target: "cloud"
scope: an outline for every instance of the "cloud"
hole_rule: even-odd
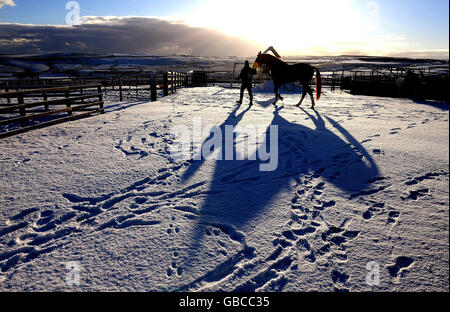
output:
[[[423,58],[437,59],[448,60],[449,58],[449,50],[447,49],[436,49],[432,50],[409,50],[393,52],[389,54],[389,56],[396,57],[407,57],[420,59]]]
[[[360,55],[400,57],[416,58],[443,59],[448,59],[449,53],[449,49],[434,49],[430,48],[426,49],[417,49],[422,46],[419,42],[415,41],[407,36],[388,33],[374,35],[363,37],[355,37],[353,41],[338,41],[324,42],[320,45],[310,46],[304,49],[309,55],[325,55],[329,56],[334,55]]]
[[[14,1],[12,0],[0,0],[0,9],[4,6],[14,6],[16,5]]]
[[[18,54],[60,52],[90,52],[102,54],[116,53],[161,55],[184,54],[203,56],[250,56],[267,47],[249,40],[231,36],[209,28],[197,26],[191,26],[182,21],[174,19],[170,20],[153,17],[144,17],[84,16],[80,25],[71,26],[63,25],[36,25],[0,23],[0,54]],[[425,49],[405,36],[390,34],[384,34],[376,36],[355,37],[350,40],[323,40],[315,44],[309,41],[305,47],[287,52],[283,50],[284,45],[272,43],[283,55],[298,55],[299,53],[311,55],[337,55],[344,54],[402,56],[448,59],[448,49],[439,50]],[[0,0],[4,4],[6,0]]]
[[[246,56],[253,55],[262,48],[255,43],[239,38],[226,35],[218,31],[206,28],[189,26],[181,22],[170,21],[157,18],[135,17],[83,17],[81,25],[71,26],[41,25],[11,24],[0,24],[0,49],[4,54],[25,53],[62,52],[126,53],[152,54],[157,55],[180,54],[223,56]]]

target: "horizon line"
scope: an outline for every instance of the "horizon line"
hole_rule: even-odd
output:
[[[21,53],[0,53],[0,57],[23,57],[42,56],[56,54],[91,55],[101,57],[117,57],[121,56],[134,57],[168,57],[172,56],[191,57],[211,57],[224,58],[228,57],[233,58],[246,58],[254,56],[223,55],[206,55],[184,54],[179,54],[175,53],[171,54],[162,54],[140,53],[131,53],[109,52],[100,53],[96,52],[80,52],[72,51],[74,52],[60,51],[53,51],[51,52]],[[416,60],[430,60],[449,61],[449,57],[445,58],[423,57],[405,56],[409,53],[417,53],[418,51],[412,51],[408,52],[404,52],[405,55],[394,56],[390,55],[381,55],[359,54],[319,54],[315,55],[309,54],[290,54],[281,58],[304,57],[316,57],[320,58],[333,57],[343,57],[366,58],[390,59],[395,60],[401,59]],[[441,53],[449,52],[449,50],[443,51]],[[423,52],[427,51],[419,51]]]

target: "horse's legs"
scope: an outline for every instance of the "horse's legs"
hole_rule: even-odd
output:
[[[308,94],[310,95],[312,103],[311,109],[314,109],[315,105],[315,102],[312,90],[308,84],[305,88],[306,88]],[[306,93],[305,94],[306,96]]]
[[[278,91],[278,96],[281,100],[282,102],[284,99]]]
[[[283,101],[283,98],[279,92],[279,89],[282,84],[283,83],[281,83],[276,79],[273,80],[274,86],[274,90],[276,99],[275,102],[276,103],[278,99],[282,99],[280,100]]]
[[[275,98],[275,102],[274,100],[273,104],[274,106],[277,102],[279,97],[283,102],[283,98],[279,93],[279,87],[276,83],[274,88]]]
[[[301,99],[297,105],[297,106],[301,106],[303,101],[306,96],[306,93],[304,87],[302,90],[302,95]]]
[[[301,106],[303,102],[304,99],[309,92],[309,83],[300,83],[300,84],[302,87],[302,95],[301,99],[297,105],[297,106]]]
[[[276,104],[278,100],[278,91],[276,87],[275,87],[274,91],[275,95],[275,101],[271,104],[275,105],[276,105]]]

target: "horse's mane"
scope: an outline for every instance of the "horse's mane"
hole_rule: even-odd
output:
[[[282,65],[286,65],[288,64],[284,62],[278,58],[275,57],[270,54],[263,54],[260,56],[267,60],[267,62],[274,64]]]

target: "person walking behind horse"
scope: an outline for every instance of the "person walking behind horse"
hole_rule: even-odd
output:
[[[236,102],[241,105],[242,103],[245,89],[247,89],[249,94],[250,100],[250,105],[254,104],[253,103],[252,87],[252,83],[253,75],[257,75],[257,71],[249,66],[249,62],[245,60],[245,65],[240,74],[238,78],[242,81],[240,92],[240,100]]]

